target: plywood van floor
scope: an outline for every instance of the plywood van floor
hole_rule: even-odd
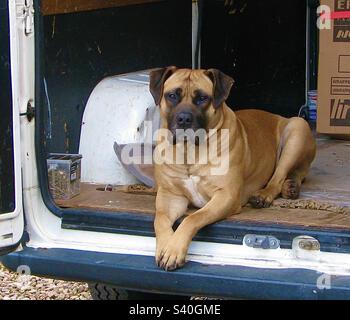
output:
[[[319,139],[317,155],[309,174],[302,188],[300,199],[294,201],[290,200],[276,199],[272,208],[264,209],[255,209],[248,207],[243,208],[242,214],[234,215],[227,219],[227,223],[252,223],[256,224],[313,227],[350,229],[350,141],[324,140]],[[69,200],[57,201],[58,205],[65,208],[81,208],[101,211],[118,212],[142,213],[154,215],[155,210],[155,194],[143,194],[127,192],[124,186],[116,186],[110,191],[101,191],[107,186],[93,184],[81,183],[81,194]],[[190,208],[189,213],[194,211]]]

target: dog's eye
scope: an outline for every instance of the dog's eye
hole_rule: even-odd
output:
[[[210,97],[203,95],[201,95],[197,97],[196,100],[196,104],[199,105],[207,102],[209,98]]]
[[[172,100],[177,100],[177,95],[174,93],[169,93],[168,96],[169,99]]]

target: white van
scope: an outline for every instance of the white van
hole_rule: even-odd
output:
[[[300,110],[307,111],[307,92],[317,89],[318,33],[316,26],[316,1],[299,0],[229,1],[113,0],[61,1],[43,0],[7,0],[0,3],[1,82],[0,171],[0,246],[3,264],[12,270],[42,276],[90,283],[95,297],[117,299],[120,292],[146,297],[152,293],[186,296],[197,295],[232,298],[289,299],[350,299],[350,143],[317,136],[318,154],[310,174],[302,189],[301,201],[285,203],[278,200],[271,209],[245,208],[241,214],[207,227],[200,231],[190,246],[187,264],[179,270],[167,272],[158,268],[154,262],[155,244],[153,225],[154,193],[125,192],[129,187],[144,181],[120,162],[113,149],[113,144],[143,143],[148,133],[143,124],[148,119],[157,126],[157,110],[148,90],[148,69],[170,65],[207,68],[215,67],[234,77],[236,83],[228,102],[233,109],[255,107],[288,116],[298,115]],[[53,153],[81,155],[81,173],[80,194],[70,199],[57,201],[50,192],[47,159]]]

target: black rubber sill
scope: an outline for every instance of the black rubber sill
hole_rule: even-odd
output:
[[[308,235],[314,237],[320,241],[322,251],[350,253],[350,236],[341,230],[333,231],[329,231],[313,229],[306,230],[303,228],[293,228],[282,226],[274,226],[261,224],[257,225],[228,221],[222,221],[206,227],[199,231],[194,240],[220,243],[243,244],[243,237],[248,234],[272,235],[278,238],[281,242],[281,248],[291,248],[293,239],[297,236],[304,235]],[[64,210],[62,218],[62,228],[67,229],[114,233],[126,234],[144,236],[154,236],[153,221],[153,216],[148,214],[139,214],[124,212],[96,212],[88,210]]]

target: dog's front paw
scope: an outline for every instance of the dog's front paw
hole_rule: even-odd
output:
[[[156,263],[159,267],[161,262],[163,253],[166,247],[170,240],[172,235],[163,236],[165,235],[157,237],[156,244],[156,250],[155,257]]]
[[[170,241],[168,243],[162,250],[159,256],[158,266],[162,268],[167,271],[171,271],[181,267],[185,264],[186,260],[187,251],[188,247],[187,246],[183,246],[176,241]]]

